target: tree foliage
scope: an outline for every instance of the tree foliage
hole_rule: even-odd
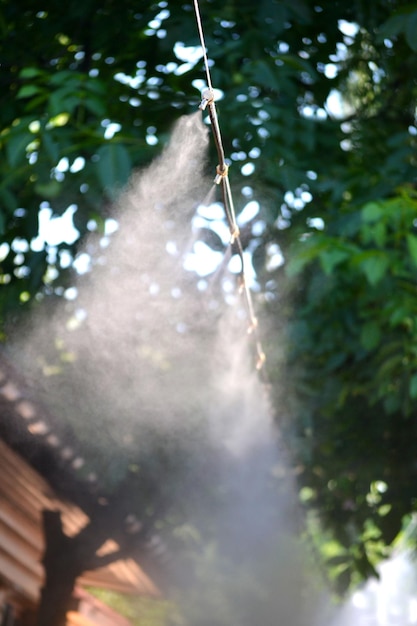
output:
[[[310,507],[309,526],[339,591],[375,572],[376,563],[388,553],[386,547],[395,540],[415,506],[413,444],[415,433],[415,332],[414,328],[416,208],[415,181],[415,83],[407,71],[415,65],[416,59],[407,24],[414,19],[416,7],[391,7],[390,15],[377,14],[384,6],[380,2],[373,16],[356,15],[358,30],[342,64],[341,103],[347,111],[341,111],[340,129],[345,136],[340,142],[342,157],[326,175],[317,177],[318,189],[312,203],[320,219],[311,221],[312,231],[302,228],[294,239],[286,269],[294,299],[288,324],[287,375],[294,389],[288,410],[298,426],[292,445],[301,464],[301,499]],[[329,536],[317,534],[317,518],[331,531]],[[398,55],[405,59],[402,76]]]
[[[231,175],[239,211],[251,200],[259,201],[259,213],[247,227],[246,244],[251,253],[268,333],[268,367],[277,414],[296,462],[301,464],[300,492],[330,532],[328,542],[321,533],[321,549],[341,590],[359,575],[368,576],[415,506],[413,447],[417,390],[415,310],[417,250],[415,181],[416,175],[416,4],[399,0],[343,2],[295,0],[213,1],[201,4],[214,86],[222,93],[218,106],[222,131],[231,162]],[[65,12],[51,1],[40,9],[27,0],[18,6],[5,0],[1,5],[1,48],[0,143],[1,315],[5,316],[41,298],[61,296],[72,282],[72,262],[77,259],[83,238],[91,231],[103,232],[114,199],[133,167],[145,165],[164,145],[174,119],[197,108],[203,76],[201,64],[189,58],[198,42],[192,3],[109,1],[68,2]],[[80,236],[51,244],[38,238],[38,210],[51,208],[52,216],[63,216],[73,206],[73,222]],[[291,389],[283,400],[280,390],[283,378]],[[211,234],[207,241],[217,247],[220,240]]]
[[[354,212],[329,234],[324,231],[310,238],[289,264],[288,270],[305,284],[300,305],[291,324],[291,363],[298,399],[298,453],[304,464],[302,480],[305,501],[318,507],[327,524],[334,529],[340,547],[329,555],[329,563],[345,564],[344,582],[349,579],[348,563],[366,577],[385,553],[384,546],[391,543],[400,531],[404,517],[414,510],[413,455],[416,365],[415,310],[415,271],[416,265],[413,232],[417,206],[414,190],[404,189],[400,196],[365,204],[361,211]]]
[[[81,237],[108,214],[115,187],[126,182],[131,168],[149,162],[179,114],[195,109],[199,97],[195,81],[202,78],[200,65],[180,61],[182,48],[198,44],[192,3],[179,6],[149,2],[139,8],[130,2],[101,4],[91,1],[81,7],[74,2],[63,15],[52,3],[41,11],[27,3],[18,11],[7,2],[3,4],[4,25],[2,39],[4,72],[2,78],[2,226],[7,244],[22,240],[17,265],[13,248],[3,260],[4,305],[28,300],[46,282],[50,292],[54,277],[70,263],[63,249],[76,253],[77,244],[59,243],[58,254],[32,242],[36,238],[38,206],[50,206],[54,215],[61,215],[69,205],[78,207],[73,218]],[[350,194],[359,185],[370,191],[360,172],[361,162],[370,165],[369,181],[379,174],[388,134],[393,137],[391,176],[378,178],[383,193],[399,182],[398,164],[412,148],[407,130],[413,119],[403,100],[405,91],[394,87],[397,77],[413,79],[413,60],[400,29],[393,49],[378,29],[383,25],[389,30],[392,8],[389,2],[351,7],[345,2],[319,5],[273,1],[257,5],[209,2],[203,9],[208,49],[213,60],[213,84],[225,94],[220,104],[222,129],[227,141],[237,190],[242,184],[259,190],[267,222],[272,228],[278,218],[285,220],[292,214],[305,225],[310,206],[299,216],[297,209],[301,196],[316,190],[314,212],[331,197],[335,211],[348,185]],[[325,112],[329,94],[337,89],[349,93],[358,106],[359,119],[367,118],[367,125],[355,124],[356,115],[347,125]],[[339,146],[344,139],[363,146],[355,162],[347,169],[348,156]],[[361,25],[354,37],[345,35],[339,26],[346,21]],[[377,123],[376,110],[393,121],[388,125]],[[242,176],[242,167],[250,162],[255,169],[250,176]],[[25,39],[30,35],[32,54],[25,54]],[[328,79],[329,65],[337,67],[336,75]]]

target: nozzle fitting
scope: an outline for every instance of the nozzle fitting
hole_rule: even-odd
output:
[[[200,110],[204,111],[208,105],[214,102],[214,91],[211,89],[207,88],[203,90],[201,95],[202,99],[200,104],[199,107]]]

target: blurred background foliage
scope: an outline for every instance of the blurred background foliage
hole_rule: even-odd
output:
[[[314,1],[304,0],[214,0],[200,3],[214,86],[219,90],[218,110],[238,212],[251,200],[259,204],[258,214],[246,225],[244,242],[256,272],[253,286],[267,350],[267,368],[275,411],[297,472],[301,501],[308,511],[306,527],[334,585],[341,592],[362,577],[367,577],[415,512],[417,475],[415,444],[417,432],[417,198],[416,185],[417,3],[399,0]],[[69,0],[64,9],[50,0],[41,3],[0,1],[0,311],[3,337],[25,311],[42,301],[66,298],[73,283],[86,234],[96,233],[99,240],[111,220],[113,201],[133,170],[149,163],[165,144],[175,119],[197,109],[204,81],[193,7],[191,2],[111,0]],[[40,230],[40,216],[50,221],[62,217],[69,223],[68,236],[52,242]]]

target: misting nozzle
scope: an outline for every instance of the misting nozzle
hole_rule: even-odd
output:
[[[216,175],[214,179],[214,183],[218,185],[220,184],[221,180],[227,176],[228,174],[228,170],[229,168],[227,164],[223,164],[223,166],[217,165],[216,170]]]
[[[212,104],[214,101],[214,92],[211,88],[207,88],[202,91],[201,97],[202,95],[202,100],[199,106],[199,109],[204,111],[206,109],[207,105]]]

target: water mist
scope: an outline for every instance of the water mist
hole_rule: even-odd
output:
[[[11,342],[12,355],[33,382],[48,409],[81,434],[86,466],[91,458],[102,485],[115,485],[128,466],[143,458],[152,459],[155,450],[181,448],[182,483],[169,482],[170,476],[158,475],[161,486],[167,484],[202,532],[182,531],[195,572],[191,579],[184,576],[181,567],[175,568],[178,603],[188,626],[276,626],[313,626],[324,622],[319,592],[307,571],[305,557],[297,542],[298,516],[293,489],[279,447],[266,393],[248,355],[248,341],[238,294],[235,305],[225,304],[221,289],[184,270],[184,253],[191,250],[195,236],[190,227],[194,211],[213,183],[205,176],[208,135],[199,113],[179,119],[166,150],[143,172],[135,174],[119,200],[116,215],[119,230],[108,240],[91,236],[84,251],[92,256],[92,271],[77,279],[77,298],[46,312],[42,309]]]

